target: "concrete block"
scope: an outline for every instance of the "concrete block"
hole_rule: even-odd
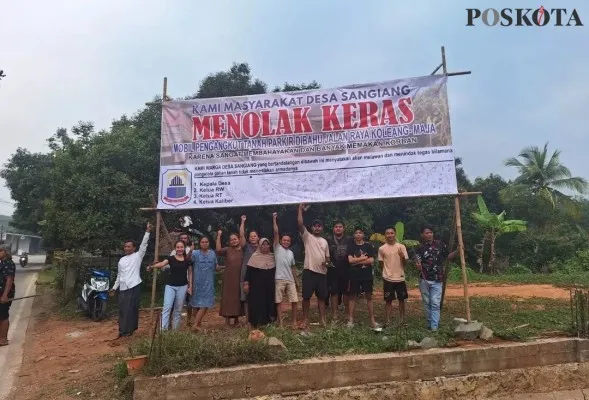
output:
[[[580,390],[571,390],[569,391],[559,391],[553,392],[554,398],[556,400],[585,400],[585,398],[582,391]]]
[[[479,338],[487,341],[493,338],[493,331],[485,326],[484,325],[479,335]]]
[[[472,399],[520,393],[581,389],[589,380],[589,363],[577,364],[577,339],[562,339],[558,338],[528,343],[496,344],[487,347],[421,350],[408,352],[319,358],[279,364],[248,365],[197,372],[189,372],[153,378],[138,377],[135,381],[134,398],[142,400],[163,399],[176,400],[183,399],[202,400],[215,398],[231,399],[272,395],[291,392],[316,391],[370,384],[388,384],[388,391],[373,389],[375,396],[362,398],[403,398],[400,393],[423,393],[423,398]],[[351,396],[309,398],[346,400]],[[390,387],[403,388],[393,393]],[[459,375],[467,375],[462,381]],[[421,398],[414,395],[405,398]]]
[[[472,322],[470,323],[462,324],[458,325],[455,329],[455,336],[460,339],[465,340],[476,340],[481,332],[483,325],[479,322]]]
[[[439,347],[438,341],[434,338],[429,337],[425,337],[419,344],[419,347],[423,349],[427,349]]]

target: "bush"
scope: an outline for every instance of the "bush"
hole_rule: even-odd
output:
[[[531,269],[526,266],[518,263],[514,265],[509,267],[506,272],[508,274],[532,274],[533,272]]]
[[[562,274],[573,274],[582,272],[589,271],[589,250],[579,250],[571,257],[563,261],[554,260],[549,264],[549,268],[550,272]]]
[[[254,342],[246,339],[222,340],[206,335],[196,335],[186,332],[169,331],[156,338],[150,358],[144,372],[148,375],[160,375],[191,370],[226,367],[243,364],[283,361],[283,355],[280,350],[274,349],[262,342]],[[142,339],[131,348],[131,353],[149,355],[151,347],[151,339]],[[248,334],[244,330],[244,335]]]
[[[462,282],[462,273],[461,266],[455,264],[451,264],[451,268],[448,275],[448,281],[453,282]],[[470,282],[474,280],[476,274],[477,273],[470,268],[468,266],[466,269],[466,273],[468,281]]]

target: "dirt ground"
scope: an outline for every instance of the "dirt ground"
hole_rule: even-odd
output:
[[[15,400],[91,398],[103,399],[119,398],[113,366],[116,361],[128,356],[128,348],[123,344],[113,347],[108,343],[117,335],[117,322],[115,316],[98,324],[83,318],[66,320],[54,316],[56,308],[49,289],[40,285],[37,291],[43,295],[36,299],[33,308],[33,317],[27,333],[23,366],[16,383],[18,390],[13,395]],[[569,299],[569,290],[545,285],[515,285],[493,286],[486,284],[473,284],[468,288],[471,296],[564,299]],[[218,316],[218,309],[214,308],[205,317],[204,328],[222,327],[224,319]],[[149,324],[149,312],[143,311],[140,316],[140,329],[137,335],[146,335]],[[459,285],[449,285],[446,292],[448,297],[463,297],[463,288]],[[410,288],[410,301],[419,301],[419,292],[417,288]]]
[[[555,299],[570,299],[570,293],[568,289],[560,288],[545,284],[539,285],[503,285],[480,283],[478,284],[469,284],[469,296],[496,297],[542,298]],[[446,292],[446,296],[451,297],[460,297],[464,296],[464,291],[462,285],[448,285]],[[419,297],[419,290],[411,290],[410,295]]]

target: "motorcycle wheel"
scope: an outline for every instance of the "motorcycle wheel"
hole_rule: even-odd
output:
[[[90,316],[93,321],[98,322],[104,319],[106,315],[107,302],[105,300],[99,299],[94,299],[94,306],[90,311]]]

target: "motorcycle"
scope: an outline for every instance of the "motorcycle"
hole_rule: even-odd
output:
[[[28,257],[27,253],[23,253],[19,258],[19,260],[20,266],[24,268],[27,265],[28,261]]]
[[[107,303],[109,295],[108,293],[110,282],[110,274],[108,271],[96,270],[91,270],[91,274],[90,283],[85,283],[82,289],[81,295],[78,298],[78,308],[83,311],[86,312],[91,319],[96,322],[103,320],[107,314]]]

